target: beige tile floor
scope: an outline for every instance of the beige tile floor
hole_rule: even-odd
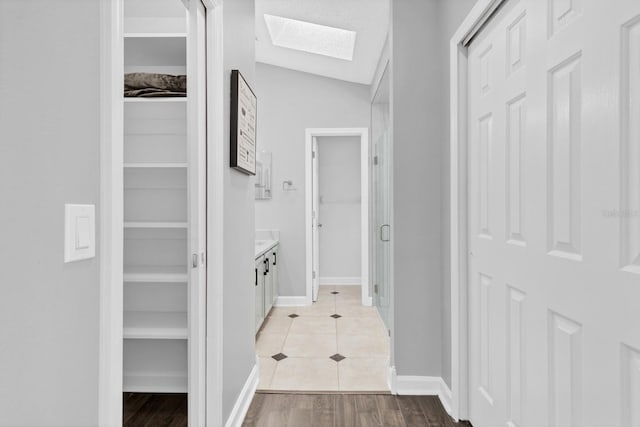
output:
[[[260,364],[260,375],[259,390],[314,391],[389,392],[386,380],[389,361],[389,341],[383,324],[375,308],[362,306],[360,302],[360,286],[320,286],[318,302],[309,307],[274,308],[264,323],[257,337],[256,349]],[[329,357],[339,353],[346,358],[337,362]],[[281,353],[288,357],[276,362],[273,356]],[[335,314],[341,315],[337,319],[330,317]],[[299,317],[288,317],[293,314]]]

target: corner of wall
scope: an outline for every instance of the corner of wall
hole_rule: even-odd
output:
[[[228,418],[225,423],[225,427],[241,427],[248,411],[258,386],[259,380],[259,364],[257,360],[255,364],[246,380],[244,385],[235,402]]]

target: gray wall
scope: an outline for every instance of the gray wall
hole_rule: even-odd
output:
[[[450,176],[450,129],[449,125],[450,119],[450,61],[449,42],[455,32],[477,0],[440,0],[440,30],[442,39],[440,43],[441,47],[440,57],[442,62],[442,82],[441,86],[442,112],[442,121],[443,125],[441,131],[443,148],[442,153],[442,226],[443,282],[442,305],[443,309],[442,334],[443,338],[442,347],[442,358],[443,362],[442,377],[451,388],[451,304],[450,249]]]
[[[441,64],[433,58],[441,51],[438,18],[438,0],[393,0],[392,5],[392,23],[391,54],[393,63],[392,84],[393,146],[393,225],[394,295],[395,367],[398,375],[442,376],[442,255],[441,232],[442,223],[441,210],[441,162],[443,146],[441,139],[442,113],[441,94]]]
[[[319,220],[323,226],[320,230],[320,278],[361,278],[361,174],[360,138],[352,136],[342,137],[318,137],[318,150],[319,190],[320,197]]]
[[[0,397],[0,426],[96,426],[98,419],[98,362],[99,264],[97,259],[63,264],[64,203],[97,203],[99,199],[99,6],[98,0],[1,0],[0,5],[0,196]]]
[[[287,296],[304,296],[306,292],[305,271],[305,169],[304,154],[305,128],[362,127],[369,128],[370,112],[369,87],[258,63],[256,92],[258,97],[258,149],[273,152],[272,169],[273,199],[265,201],[256,201],[256,229],[280,229],[281,251],[279,269],[279,294]],[[297,191],[282,192],[283,180],[292,180]]]
[[[392,19],[389,55],[392,63],[393,154],[394,276],[394,361],[398,375],[442,376],[447,384],[451,386],[451,369],[449,216],[449,40],[477,0],[392,0]]]
[[[243,174],[229,167],[229,112],[230,100],[228,95],[224,102],[225,110],[224,130],[225,140],[224,177],[224,236],[224,273],[223,296],[224,300],[223,327],[224,352],[223,357],[223,419],[227,419],[256,361],[255,350],[254,296],[253,281],[254,257],[254,178]],[[255,75],[255,59],[254,0],[233,0],[224,2],[223,11],[224,68],[225,94],[230,94],[230,77],[232,69],[238,69],[255,92],[258,86]]]

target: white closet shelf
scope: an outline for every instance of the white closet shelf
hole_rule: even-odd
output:
[[[168,375],[164,372],[159,372],[155,374],[142,374],[138,375],[134,373],[125,373],[123,380],[123,392],[152,393],[188,393],[188,383],[186,374],[182,375]]]
[[[188,279],[187,269],[186,266],[126,266],[125,264],[123,278],[124,282],[170,283],[186,283]]]
[[[124,222],[124,228],[147,229],[188,229],[188,222]]]
[[[186,38],[188,33],[178,32],[174,33],[152,32],[128,32],[123,34],[124,38]]]
[[[187,312],[178,312],[124,311],[124,330],[123,335],[125,339],[188,339],[188,333]]]
[[[184,97],[123,97],[124,103],[146,103],[150,104],[155,103],[187,103],[187,96]]]
[[[165,163],[139,162],[135,163],[131,162],[132,163],[124,163],[123,166],[125,168],[155,168],[160,169],[183,168],[187,168],[189,164],[179,162],[169,163]]]

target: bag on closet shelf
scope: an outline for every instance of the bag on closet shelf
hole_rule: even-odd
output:
[[[187,86],[185,75],[174,75],[151,73],[127,73],[124,77],[124,97],[185,97]]]

